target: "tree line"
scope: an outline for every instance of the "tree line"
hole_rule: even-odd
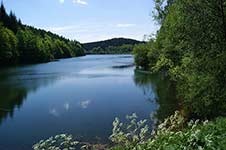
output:
[[[161,26],[155,38],[151,39],[147,44],[139,45],[134,48],[135,62],[138,67],[153,72],[163,72],[177,83],[177,97],[181,102],[185,114],[189,117],[194,117],[209,118],[226,115],[226,44],[226,0],[155,0],[155,18]]]
[[[70,40],[47,31],[22,24],[21,20],[17,18],[15,14],[11,11],[8,15],[3,4],[1,2],[0,11],[0,66],[7,65],[22,63],[34,63],[47,62],[56,59],[73,57],[78,56],[84,56],[84,49],[79,42]]]
[[[134,46],[135,45],[125,44],[121,46],[109,46],[105,48],[99,47],[95,47],[91,50],[86,52],[88,53],[86,54],[131,54],[134,47]]]
[[[135,45],[138,44],[145,43],[143,42],[131,39],[121,38],[115,38],[113,39],[102,41],[87,43],[83,44],[84,48],[86,49],[86,53],[89,54],[128,54],[132,53],[132,51]]]

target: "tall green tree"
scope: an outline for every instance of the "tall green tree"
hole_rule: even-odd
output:
[[[162,24],[164,21],[169,12],[169,7],[173,4],[175,0],[154,0],[155,4],[154,18],[158,21],[158,23]]]
[[[5,65],[9,63],[15,63],[18,56],[17,42],[17,38],[16,37],[12,31],[4,27],[0,24],[0,65]]]

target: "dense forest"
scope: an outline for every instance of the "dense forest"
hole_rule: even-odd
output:
[[[7,65],[22,63],[32,63],[47,62],[55,59],[66,58],[77,56],[84,56],[84,50],[80,43],[76,41],[72,41],[63,37],[57,35],[50,32],[46,32],[45,30],[37,29],[33,27],[22,24],[21,20],[18,19],[12,11],[8,15],[3,4],[1,2],[0,11],[0,66]]]
[[[86,53],[89,54],[128,54],[132,53],[132,51],[135,45],[140,44],[145,42],[143,42],[131,39],[119,38],[115,38],[113,39],[89,43],[82,44],[84,45],[82,46],[86,49]]]

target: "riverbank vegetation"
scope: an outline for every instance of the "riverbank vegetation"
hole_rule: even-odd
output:
[[[57,35],[46,31],[22,24],[21,20],[18,19],[12,11],[8,15],[2,2],[0,9],[0,66],[7,65],[22,63],[34,63],[47,62],[56,59],[73,57],[78,56],[84,56],[84,50],[80,43],[76,41],[72,41],[63,37]]]
[[[114,128],[113,129],[113,133],[110,138],[113,142],[117,145],[109,148],[109,149],[114,150],[170,150],[185,150],[183,149],[189,150],[200,149],[204,150],[217,149],[223,150],[226,146],[226,139],[225,135],[226,131],[225,122],[226,124],[226,118],[219,118],[215,120],[210,122],[206,121],[192,120],[188,122],[186,120],[179,112],[175,112],[175,114],[165,119],[165,121],[158,126],[150,135],[150,131],[148,129],[148,125],[145,125],[147,120],[137,121],[137,117],[134,113],[130,118],[130,124],[125,124],[121,123],[116,117],[116,119],[113,124]],[[127,130],[123,130],[124,127]]]
[[[226,2],[221,0],[209,0],[205,1],[201,0],[169,0],[165,1],[160,0],[156,0],[156,11],[155,19],[162,25],[155,39],[153,39],[147,44],[143,45],[139,45],[134,48],[134,52],[136,65],[140,68],[148,70],[152,72],[165,72],[171,79],[177,83],[177,96],[180,101],[182,101],[184,114],[189,118],[213,118],[226,115],[226,85],[225,87],[226,79],[226,24],[225,26],[226,20]]]
[[[221,150],[225,149],[226,145],[226,139],[225,135],[226,131],[226,118],[219,118],[213,121],[207,121],[192,120],[188,122],[186,120],[179,112],[175,112],[175,114],[167,118],[166,118],[164,122],[157,126],[156,130],[150,131],[149,129],[148,120],[138,120],[136,113],[126,117],[128,121],[127,123],[120,122],[119,118],[116,118],[113,125],[112,135],[109,137],[112,143],[111,145],[91,144],[77,141],[70,135],[63,134],[52,137],[46,140],[43,140],[33,146],[33,150],[60,150],[67,149],[74,150],[78,149],[87,150],[160,150],[158,149],[165,150],[195,150],[193,149],[208,150],[217,149]]]
[[[176,83],[176,88],[177,98],[181,104],[180,116],[179,122],[174,122],[171,116],[155,130],[156,132],[153,137],[145,141],[135,145],[130,144],[117,145],[116,150],[127,149],[188,149],[225,149],[226,145],[226,129],[225,125],[226,105],[226,67],[226,17],[226,2],[222,0],[171,0],[155,0],[156,8],[155,15],[155,19],[160,23],[161,27],[155,38],[151,39],[148,44],[137,45],[134,50],[135,61],[137,68],[147,70],[153,73],[162,73],[169,77],[172,81]],[[194,120],[194,119],[203,120],[199,123],[188,120]],[[203,121],[207,119],[213,120],[211,122]],[[169,120],[170,124],[167,123]]]

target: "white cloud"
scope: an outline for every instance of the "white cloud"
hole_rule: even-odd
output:
[[[65,0],[59,0],[60,3],[63,4]]]
[[[136,24],[117,24],[116,27],[120,28],[124,28],[136,26]]]
[[[87,5],[88,3],[86,1],[82,0],[73,0],[73,3],[75,3],[83,5]]]

